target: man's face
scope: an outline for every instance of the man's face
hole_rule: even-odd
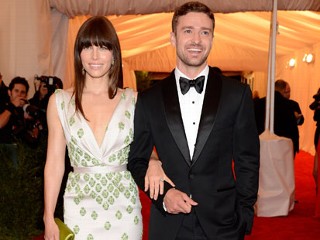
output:
[[[285,98],[290,99],[290,95],[291,91],[290,86],[287,84],[285,89],[283,90],[282,94]]]
[[[212,21],[206,14],[197,12],[191,12],[183,16],[179,17],[176,28],[176,32],[171,32],[171,41],[172,45],[176,48],[177,58],[177,67],[183,71],[187,68],[192,67],[197,68],[201,68],[206,65],[207,58],[210,52],[212,46],[213,38],[213,25]]]
[[[23,84],[14,84],[14,86],[12,90],[8,90],[8,92],[10,99],[11,102],[16,102],[20,101],[20,106],[23,106],[27,97],[27,93],[26,88]]]

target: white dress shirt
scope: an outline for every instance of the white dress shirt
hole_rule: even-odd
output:
[[[185,132],[189,148],[191,160],[194,152],[197,137],[199,124],[201,117],[202,108],[203,102],[209,70],[208,65],[204,69],[196,78],[200,76],[205,76],[204,88],[201,94],[196,91],[194,87],[191,87],[188,92],[184,96],[181,92],[179,82],[179,78],[182,77],[189,78],[181,72],[177,67],[175,70],[175,76],[178,94],[182,118]]]

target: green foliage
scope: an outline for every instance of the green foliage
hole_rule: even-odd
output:
[[[151,83],[151,79],[148,72],[144,71],[135,71],[135,73],[137,81],[137,88],[138,92],[140,92],[150,87],[152,82]]]
[[[31,239],[31,236],[39,235],[43,229],[42,225],[43,203],[43,171],[45,160],[46,141],[40,141],[38,148],[31,148],[25,144],[20,142],[17,144],[8,144],[0,145],[0,157],[1,161],[0,176],[0,240],[4,239],[9,240],[22,240]]]

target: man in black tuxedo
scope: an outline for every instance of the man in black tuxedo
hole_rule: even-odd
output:
[[[252,96],[249,86],[219,74],[206,64],[212,46],[215,22],[213,14],[207,6],[198,2],[189,2],[176,9],[172,22],[171,44],[176,48],[177,57],[175,70],[165,79],[151,88],[139,94],[136,106],[135,118],[134,139],[130,150],[128,167],[140,188],[144,189],[144,179],[150,155],[155,146],[166,174],[175,184],[175,188],[164,181],[164,194],[159,196],[157,200],[153,200],[151,208],[149,228],[149,240],[168,240],[179,239],[183,240],[208,239],[244,239],[245,234],[249,234],[253,225],[254,211],[253,207],[257,198],[259,171],[259,140],[254,115]]]

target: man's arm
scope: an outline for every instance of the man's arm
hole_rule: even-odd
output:
[[[253,207],[257,199],[257,195],[259,182],[259,172],[260,144],[256,126],[250,88],[247,86],[243,95],[239,110],[235,121],[234,132],[234,143],[233,141],[236,182],[237,199],[240,206],[239,210],[244,218],[246,223],[246,232],[248,235],[251,231],[254,215]]]
[[[130,147],[130,151],[128,161],[128,169],[131,173],[134,179],[138,186],[141,190],[145,190],[145,178],[147,171],[151,154],[154,148],[154,144],[151,132],[151,127],[149,123],[149,119],[145,111],[142,97],[138,97],[135,110],[134,123],[134,139]],[[163,181],[163,195],[158,195],[157,199],[150,198],[150,188],[145,192],[147,195],[160,210],[164,213],[163,204],[163,199],[165,195],[169,189],[173,188],[168,181]]]
[[[298,102],[295,101],[290,99],[289,102],[290,100],[290,105],[292,106],[296,120],[297,125],[302,125],[304,122],[304,117],[301,110],[299,105]]]
[[[149,159],[151,155],[153,147],[153,142],[152,137],[150,131],[150,127],[147,121],[147,117],[144,112],[143,105],[140,97],[138,96],[135,110],[134,121],[134,138],[132,143],[131,143],[129,156],[128,163],[128,169],[131,173],[135,181],[140,189],[144,189],[145,185],[144,179],[148,166]]]
[[[6,126],[8,123],[12,114],[14,114],[15,110],[15,106],[10,102],[9,103],[5,103],[3,107],[3,110],[0,115],[0,129]]]

